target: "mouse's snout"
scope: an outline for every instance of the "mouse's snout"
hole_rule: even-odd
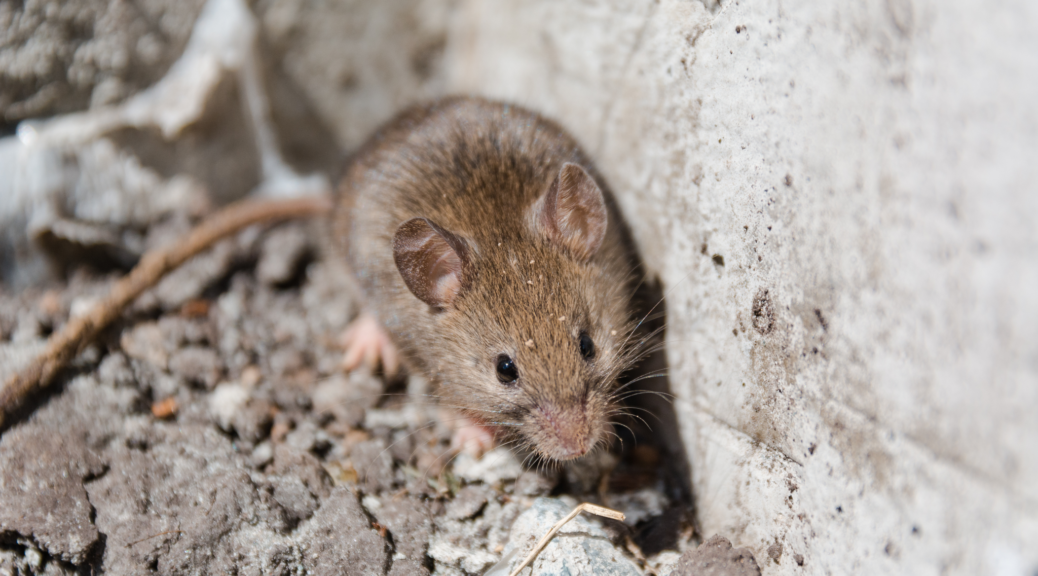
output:
[[[534,411],[534,431],[532,435],[538,449],[545,455],[555,460],[568,460],[578,458],[588,453],[597,443],[598,435],[595,431],[596,423],[591,422],[585,406],[581,405],[563,408],[548,404],[537,407]]]

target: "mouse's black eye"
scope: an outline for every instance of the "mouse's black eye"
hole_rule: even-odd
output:
[[[594,358],[595,352],[594,342],[586,332],[582,332],[580,335],[579,342],[580,352],[583,357],[587,360]]]
[[[496,368],[498,377],[501,382],[506,384],[513,383],[518,379],[518,371],[512,359],[506,355],[502,354],[497,357],[496,364]]]

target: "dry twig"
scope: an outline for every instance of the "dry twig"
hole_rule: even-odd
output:
[[[86,314],[70,319],[60,331],[51,335],[44,350],[25,368],[8,379],[0,393],[0,431],[8,420],[28,397],[49,385],[58,371],[72,359],[101,331],[120,315],[125,307],[143,292],[154,285],[167,273],[217,241],[252,224],[275,219],[282,219],[319,214],[328,211],[332,204],[327,196],[288,199],[245,200],[229,205],[205,220],[174,244],[147,252],[129,274],[118,281],[104,300],[98,303]]]
[[[626,517],[623,513],[604,507],[588,503],[582,503],[574,508],[570,513],[559,521],[539,540],[531,551],[515,570],[511,572],[509,576],[517,576],[521,570],[528,566],[547,545],[558,531],[567,523],[579,514],[584,511],[601,516],[622,521]]]

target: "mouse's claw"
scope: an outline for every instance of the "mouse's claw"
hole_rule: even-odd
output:
[[[367,313],[362,313],[349,325],[340,338],[340,342],[344,349],[343,368],[347,371],[351,371],[364,364],[372,373],[381,363],[385,376],[390,377],[396,375],[400,366],[399,351],[375,317]]]

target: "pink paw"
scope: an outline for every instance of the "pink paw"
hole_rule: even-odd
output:
[[[494,431],[492,428],[479,424],[467,418],[462,417],[454,423],[456,427],[451,438],[451,450],[464,452],[474,458],[478,458],[495,447],[496,443]]]
[[[340,341],[345,351],[342,366],[347,371],[352,371],[363,363],[373,373],[381,362],[385,375],[390,377],[396,374],[399,368],[399,352],[376,318],[369,313],[362,313],[350,324],[341,336]]]

